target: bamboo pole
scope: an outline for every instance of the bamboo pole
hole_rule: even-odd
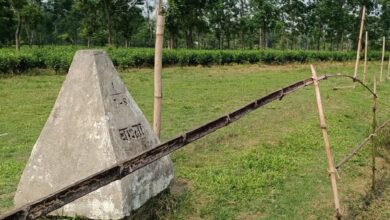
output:
[[[360,29],[358,39],[357,52],[355,65],[353,78],[357,78],[358,70],[358,68],[360,59],[361,43],[364,26],[366,10],[365,6],[363,6],[362,11],[362,13],[360,25]],[[348,86],[336,87],[333,88],[334,90],[351,88],[355,88],[356,86],[355,81],[352,86]]]
[[[385,37],[383,37],[383,41],[382,54],[381,67],[380,78],[380,82],[383,82],[383,67],[384,63],[385,49]]]
[[[315,86],[315,91],[320,122],[320,126],[322,131],[324,143],[325,145],[326,154],[328,165],[328,170],[331,182],[332,189],[333,193],[334,201],[336,212],[336,216],[339,220],[342,217],[339,198],[337,187],[336,174],[336,169],[335,169],[331,153],[330,145],[328,135],[325,118],[322,104],[319,86],[317,75],[316,71],[313,65],[311,65],[311,69],[312,73],[314,88]]]
[[[362,14],[360,28],[358,40],[357,51],[356,61],[355,66],[354,74],[354,78],[357,78],[358,68],[360,57],[361,45],[363,30],[364,29],[365,13],[366,9],[364,5],[362,9]]]
[[[163,45],[164,23],[164,19],[162,11],[162,0],[159,0],[156,15],[156,36],[155,51],[154,74],[154,102],[153,123],[153,127],[154,131],[158,137],[160,137],[161,121],[161,114],[162,92],[162,85],[161,81],[162,67],[162,55]]]
[[[368,44],[368,33],[366,30],[365,35],[365,42],[364,57],[364,62],[363,77],[363,83],[366,84],[366,80],[367,64],[367,60]]]
[[[377,119],[376,115],[377,105],[377,97],[376,93],[377,89],[376,75],[374,75],[374,79],[373,83],[374,83],[373,87],[373,91],[375,95],[373,95],[373,105],[372,109],[373,115],[372,127],[373,133],[374,134],[377,128]],[[376,169],[376,144],[377,146],[376,141],[375,134],[372,139],[372,190],[375,190],[375,179],[376,179],[375,175]]]

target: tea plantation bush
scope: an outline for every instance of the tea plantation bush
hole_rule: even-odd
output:
[[[220,65],[234,63],[254,63],[281,64],[291,62],[330,61],[341,61],[354,60],[356,56],[356,52],[311,51],[298,51],[288,50],[284,51],[278,50],[192,50],[180,49],[178,50],[164,50],[163,60],[163,64],[167,66],[172,65],[188,66],[189,65],[201,65],[205,66],[215,64]],[[47,46],[40,48],[36,47],[32,49],[24,47],[18,53],[12,48],[6,48],[0,49],[0,72],[5,73],[21,73],[32,68],[47,68],[62,72],[67,72],[75,51],[83,48],[72,46]],[[120,68],[141,67],[152,67],[154,62],[154,50],[149,48],[133,48],[129,49],[121,48],[101,48],[107,51],[115,66]],[[381,51],[373,51],[368,54],[369,60],[381,60]]]

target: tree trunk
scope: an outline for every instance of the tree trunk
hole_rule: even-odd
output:
[[[169,35],[168,45],[168,49],[173,49],[174,47],[174,36],[171,32]]]
[[[34,31],[31,31],[30,37],[29,40],[29,47],[32,48],[34,36]]]
[[[267,33],[265,24],[265,20],[263,23],[263,29],[262,27],[263,34],[263,38],[262,43],[263,49],[267,49]]]
[[[218,49],[221,49],[221,41],[222,43],[221,39],[221,35],[218,35]]]
[[[200,31],[198,31],[197,34],[197,40],[198,42],[197,47],[199,50],[201,45],[200,42]]]
[[[245,38],[244,33],[242,30],[240,33],[241,37],[240,35],[241,41],[241,49],[245,49],[246,45],[245,44]]]
[[[31,36],[32,32],[28,30],[30,29],[27,28],[27,25],[23,26],[25,27],[25,31],[27,36],[29,48],[31,48],[30,39],[31,41]]]
[[[19,13],[17,13],[17,24],[15,34],[15,40],[16,50],[19,51],[20,49],[20,38],[21,22],[21,17]]]
[[[91,39],[92,38],[88,37],[87,42],[87,47],[90,48],[90,43]]]
[[[193,48],[193,41],[192,34],[192,30],[191,28],[187,31],[186,36],[187,49],[188,48]]]
[[[317,37],[317,43],[316,47],[319,52],[320,49],[320,37]]]
[[[111,22],[111,18],[109,10],[109,4],[108,0],[104,0],[104,6],[107,18],[107,22],[108,36],[108,44],[111,45],[112,45],[112,33]]]
[[[227,49],[230,49],[230,36],[228,36],[230,35],[226,36],[227,44]]]
[[[259,44],[258,49],[260,50],[262,47],[262,30],[260,27],[259,32]]]

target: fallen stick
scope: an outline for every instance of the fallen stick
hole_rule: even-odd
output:
[[[354,88],[353,84],[352,86],[346,86],[334,87],[333,90],[338,90],[345,89]]]

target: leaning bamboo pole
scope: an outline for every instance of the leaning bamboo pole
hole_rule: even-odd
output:
[[[321,98],[318,80],[316,71],[313,65],[311,65],[311,69],[312,73],[314,88],[315,86],[315,91],[320,122],[320,126],[322,131],[324,143],[325,145],[326,154],[328,165],[328,171],[330,176],[332,189],[333,193],[334,201],[336,212],[336,216],[339,220],[342,217],[339,198],[337,187],[336,174],[336,169],[335,169],[332,156],[330,146],[326,124],[323,108]]]
[[[358,39],[357,52],[355,65],[353,78],[354,77],[356,80],[357,76],[359,63],[360,59],[361,43],[363,31],[364,27],[366,10],[365,6],[362,7],[362,12],[360,25],[360,29]],[[355,85],[356,87],[355,81],[352,86],[348,86],[336,87],[333,88],[334,90],[351,88],[355,88]]]
[[[382,52],[381,67],[380,78],[380,82],[383,82],[383,68],[384,64],[385,50],[385,37],[383,37],[383,41]]]
[[[376,113],[377,107],[377,97],[376,93],[377,89],[376,75],[374,75],[373,88],[374,95],[373,96],[373,105],[372,109],[373,115],[372,128],[373,134],[374,134],[377,128],[377,117]],[[375,190],[375,182],[376,176],[375,178],[376,166],[376,146],[377,146],[375,134],[372,139],[372,190]]]
[[[367,60],[368,44],[368,33],[366,30],[365,35],[365,42],[364,57],[364,61],[363,76],[363,83],[366,84],[366,80],[367,64]]]
[[[155,51],[154,74],[154,102],[153,123],[153,127],[154,131],[158,137],[160,137],[161,121],[161,114],[162,92],[162,84],[161,80],[162,70],[162,55],[163,45],[164,23],[164,19],[162,11],[162,0],[158,0],[158,5],[156,15],[156,36]]]
[[[360,58],[361,45],[363,30],[364,29],[365,13],[366,9],[365,6],[363,6],[362,11],[361,21],[359,35],[358,40],[357,51],[355,67],[354,72],[354,78],[357,78],[358,71],[358,67]]]

